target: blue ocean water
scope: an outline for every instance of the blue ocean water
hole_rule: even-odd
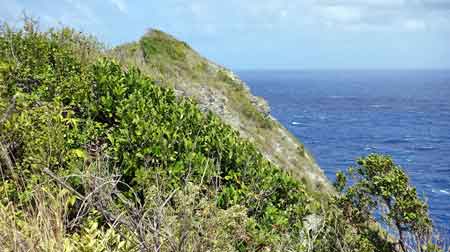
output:
[[[430,212],[434,223],[444,237],[450,237],[450,71],[436,70],[406,71],[359,70],[351,71],[268,71],[244,71],[238,72],[240,76],[250,87],[253,93],[266,99],[270,103],[273,115],[309,148],[328,177],[333,181],[338,170],[342,170],[353,164],[356,158],[373,152],[388,154],[407,171],[419,194],[427,200],[430,206]]]

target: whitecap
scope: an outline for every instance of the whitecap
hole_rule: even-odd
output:
[[[425,151],[432,150],[436,149],[432,146],[419,146],[414,148],[416,149],[414,150],[420,150]]]
[[[332,96],[328,96],[327,98],[332,99],[344,99],[351,100],[349,99],[354,100],[359,98],[356,96],[343,96],[336,95]]]
[[[442,189],[437,190],[433,188],[431,189],[432,193],[439,193],[447,195],[450,195],[450,192],[446,190]]]
[[[403,139],[404,141],[411,142],[416,140],[416,138],[412,136],[405,136]]]
[[[372,104],[374,105],[370,105],[370,107],[375,108],[389,108],[389,106],[388,105],[378,104]]]
[[[294,121],[290,123],[292,124],[290,125],[302,125],[302,123]]]
[[[382,143],[387,144],[396,144],[407,143],[409,142],[408,138],[402,138],[400,139],[388,139],[383,141]]]
[[[439,192],[447,195],[450,195],[450,192],[449,192],[445,190],[441,189],[440,191],[439,189]]]

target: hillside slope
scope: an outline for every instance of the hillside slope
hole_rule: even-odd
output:
[[[119,46],[112,51],[113,55],[119,59],[122,64],[136,66],[145,73],[155,77],[160,85],[169,86],[175,89],[176,95],[191,97],[197,102],[203,111],[211,111],[220,117],[228,124],[240,132],[241,136],[250,139],[264,156],[275,164],[306,184],[314,191],[330,191],[331,187],[324,174],[311,155],[305,148],[290,132],[271,116],[269,106],[263,98],[252,95],[247,85],[232,72],[202,57],[185,43],[178,40],[167,34],[157,30],[149,30],[139,41]]]
[[[299,232],[303,232],[303,218],[318,211],[304,185],[267,161],[249,141],[241,138],[237,132],[212,113],[203,113],[192,100],[176,96],[173,89],[155,85],[155,80],[134,68],[126,68],[94,48],[89,39],[69,29],[40,33],[30,25],[17,32],[6,29],[0,36],[0,251],[255,251],[262,247],[274,249],[288,246],[295,248],[303,247]]]
[[[258,149],[267,148],[261,134],[288,149],[289,145],[285,138],[291,137],[279,124],[268,116],[263,102],[252,96],[242,83],[229,72],[199,57],[184,44],[158,32],[141,41],[145,46],[128,45],[122,59],[135,61],[128,64],[120,64],[109,56],[94,39],[67,28],[41,32],[29,21],[20,29],[12,29],[5,25],[0,31],[0,251],[137,251],[199,252],[246,251],[351,251],[378,252],[392,251],[391,244],[365,226],[359,227],[349,218],[336,197],[317,198],[326,194],[312,187],[321,185],[320,171],[306,154],[299,155],[298,160],[304,162],[301,170],[295,166],[285,169],[297,174],[297,179],[273,164],[277,162],[273,153],[290,154],[267,149],[265,154],[275,161],[269,162]],[[183,96],[181,92],[191,92],[191,98],[205,98],[194,92],[203,90],[209,99],[223,99],[222,103],[200,100],[198,104]],[[140,66],[145,73],[132,66],[144,58],[154,58]],[[167,87],[163,83],[177,83],[177,90]],[[195,59],[200,62],[201,71],[192,71],[196,68]],[[308,176],[317,179],[307,187]],[[222,118],[206,110],[217,110]],[[145,68],[151,61],[154,66]],[[203,81],[208,81],[208,85],[202,86]],[[197,82],[182,82],[189,79]]]

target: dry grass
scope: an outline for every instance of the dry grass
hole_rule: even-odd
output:
[[[66,237],[66,228],[65,224],[67,215],[67,208],[65,203],[69,194],[67,190],[62,190],[56,195],[50,193],[44,188],[37,188],[30,204],[21,210],[11,202],[6,205],[0,205],[0,251],[63,251]]]
[[[162,181],[147,188],[144,201],[132,200],[120,193],[117,187],[120,183],[119,176],[102,161],[97,160],[83,170],[83,175],[77,174],[60,177],[47,170],[50,180],[36,188],[30,201],[24,205],[16,205],[10,201],[6,205],[0,204],[0,251],[156,251],[187,251],[235,251],[235,243],[247,239],[246,228],[247,216],[245,208],[237,206],[225,210],[217,208],[215,204],[217,195],[204,196],[202,186],[189,183],[177,190],[167,191]],[[75,176],[81,179],[85,195],[78,194],[65,180]]]

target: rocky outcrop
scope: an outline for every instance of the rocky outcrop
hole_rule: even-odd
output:
[[[269,116],[271,111],[268,102],[261,97],[255,96],[253,96],[250,98],[252,103],[260,113],[267,117]]]

